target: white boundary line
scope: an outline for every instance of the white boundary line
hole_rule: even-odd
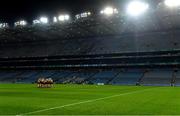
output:
[[[153,89],[155,88],[149,88],[151,89],[147,89],[135,91],[131,92],[125,93],[120,94],[111,96],[100,98],[89,100],[80,102],[69,104],[64,105],[50,108],[39,110],[26,113],[18,115],[15,116],[29,115],[36,113],[47,111],[57,109],[61,109],[61,108],[73,106],[86,103],[89,103],[102,100],[116,97],[127,95],[132,94],[139,93]]]

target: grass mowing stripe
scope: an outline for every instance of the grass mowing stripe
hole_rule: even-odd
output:
[[[50,108],[39,110],[26,113],[22,114],[19,115],[29,115],[42,112],[56,109],[61,109],[61,108],[73,106],[86,103],[90,103],[93,102],[107,99],[121,96],[132,94],[139,93],[150,90],[155,89],[153,88],[149,88],[151,89],[147,89],[135,91],[126,93],[119,94],[117,95],[109,96],[101,98],[94,99],[80,102],[69,104],[64,105]]]

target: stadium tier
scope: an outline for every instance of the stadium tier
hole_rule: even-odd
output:
[[[18,26],[21,23],[25,25],[26,21],[16,22],[17,27],[13,28],[5,28],[0,30],[0,82],[29,83],[34,83],[39,77],[49,77],[54,79],[56,83],[98,84],[146,85],[164,85],[168,86],[173,85],[179,85],[179,73],[178,69],[180,65],[180,43],[179,39],[180,35],[180,14],[179,16],[180,9],[170,10],[159,3],[158,7],[147,12],[145,16],[133,18],[122,13],[118,13],[116,8],[112,11],[118,14],[107,17],[95,14],[90,16],[90,12],[85,14],[89,17],[80,18],[78,15],[76,20],[57,24],[54,23],[45,25],[41,25]],[[65,15],[60,17],[62,21],[70,18]],[[47,23],[47,19],[44,17],[41,19],[43,23]],[[100,13],[110,13],[105,10]]]
[[[152,70],[137,69],[127,68],[129,69],[125,69],[105,70],[100,69],[98,70],[70,70],[52,70],[34,71],[30,70],[22,71],[1,71],[0,74],[0,82],[3,83],[36,83],[38,79],[42,77],[51,78],[53,79],[55,83],[64,84],[92,84],[119,85],[136,85],[141,86],[139,85],[156,86],[179,86],[180,84],[179,77],[179,71],[175,71],[170,69],[150,69]]]
[[[159,7],[149,12],[144,16],[138,18],[134,18],[121,14],[114,15],[110,17],[95,15],[81,19],[61,24],[35,25],[24,27],[9,28],[0,30],[0,57],[35,57],[40,56],[63,55],[73,55],[100,54],[120,53],[129,52],[141,52],[158,51],[177,50],[180,48],[180,44],[178,40],[180,23],[179,21],[180,17],[179,14],[180,10],[178,9],[172,11],[167,8],[165,8],[160,5]]]

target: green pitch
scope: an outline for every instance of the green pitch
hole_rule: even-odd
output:
[[[38,89],[35,85],[11,84],[0,84],[0,115],[49,115],[53,114],[66,115],[73,115],[71,114],[80,115],[95,115],[93,114],[102,115],[115,115],[120,114],[135,115],[146,114],[161,115],[180,114],[180,88],[176,87],[147,87],[125,86],[101,86],[79,85],[55,85],[55,88],[49,89]]]

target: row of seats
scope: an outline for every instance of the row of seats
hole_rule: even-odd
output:
[[[180,36],[179,32],[174,32],[174,34],[173,39],[171,32],[164,32],[166,33],[160,32],[162,33],[155,33],[139,35],[133,36],[135,35],[123,36],[99,37],[100,38],[90,38],[68,39],[63,39],[47,41],[37,42],[33,42],[8,44],[0,45],[0,57],[6,57],[10,58],[19,57],[29,57],[44,56],[65,55],[78,55],[99,54],[110,54],[115,53],[140,52],[159,51],[163,51],[176,50],[180,49],[180,41],[178,41],[179,36]]]
[[[165,70],[155,69],[157,70],[148,71],[145,73],[143,79],[141,83],[143,85],[155,85],[160,86],[158,85],[164,86],[162,85],[168,86],[166,85],[171,85],[171,83],[173,75],[173,71],[169,69]]]
[[[34,83],[38,80],[36,79],[43,77],[47,78],[51,78],[57,83],[65,84],[69,83],[76,84],[97,84],[102,83],[106,84],[119,85],[144,85],[153,86],[151,85],[160,86],[169,86],[174,84],[176,86],[180,86],[180,71],[175,71],[171,69],[151,69],[147,70],[141,69],[117,69],[115,70],[90,70],[72,71],[62,70],[60,71],[56,70],[36,71],[1,71],[0,74],[0,82],[3,83],[8,83],[6,82],[13,83]],[[172,84],[173,79],[175,79],[175,80]]]
[[[128,70],[126,71],[127,70],[124,71],[119,73],[115,79],[110,83],[114,84],[118,84],[117,85],[119,84],[124,85],[136,85],[138,81],[143,75],[144,71],[142,70]]]

